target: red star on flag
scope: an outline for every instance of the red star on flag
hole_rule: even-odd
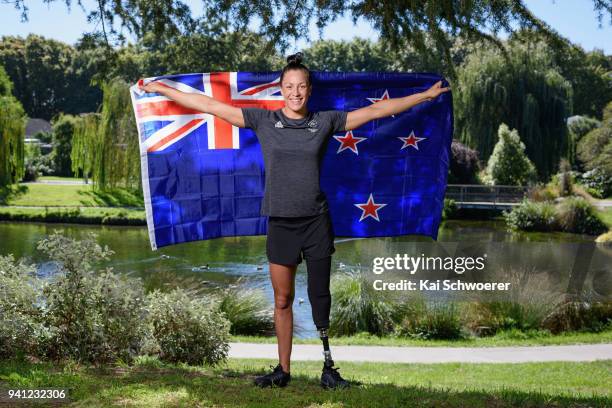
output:
[[[372,193],[370,193],[368,201],[366,203],[354,204],[355,206],[363,211],[359,220],[359,222],[368,217],[373,217],[376,221],[380,221],[377,211],[388,204],[377,204],[374,202]]]
[[[411,146],[418,150],[418,144],[421,140],[425,140],[427,138],[422,138],[414,136],[414,131],[411,131],[410,135],[407,137],[398,137],[398,139],[402,140],[403,144],[403,145],[400,150],[401,150],[409,146]]]
[[[358,154],[357,144],[368,138],[361,137],[354,137],[352,131],[348,131],[344,136],[333,136],[336,140],[340,142],[340,145],[337,151],[337,154],[344,150],[349,149],[356,154]]]
[[[387,89],[386,89],[381,98],[367,98],[370,102],[375,103],[379,101],[384,100],[390,99],[389,94]],[[390,115],[393,117],[395,117],[395,115]]]

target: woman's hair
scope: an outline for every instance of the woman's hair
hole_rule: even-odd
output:
[[[282,85],[283,78],[285,73],[290,70],[301,70],[305,73],[307,78],[307,82],[310,87],[311,83],[311,75],[309,70],[306,66],[302,64],[303,55],[300,51],[295,54],[291,55],[287,57],[287,64],[282,70],[280,77],[280,82]]]

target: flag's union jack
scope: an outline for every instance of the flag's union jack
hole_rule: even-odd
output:
[[[149,235],[153,249],[178,243],[227,236],[267,234],[267,218],[259,214],[265,181],[263,159],[256,135],[251,129],[240,129],[212,115],[186,108],[159,94],[143,93],[136,84],[130,90],[140,138],[143,187]],[[404,112],[370,122],[359,128],[331,135],[321,163],[321,188],[326,195],[336,236],[368,237],[412,234],[425,235],[436,239],[443,209],[453,129],[452,96],[447,91],[433,101],[422,103]],[[308,103],[310,111],[337,110],[351,111],[381,101],[424,91],[443,78],[436,74],[422,73],[334,73],[312,72],[313,91]],[[279,73],[218,72],[214,73],[175,75],[147,79],[184,92],[205,95],[237,107],[256,107],[275,110],[285,106],[279,87]]]
[[[139,126],[150,127],[149,133],[143,132],[146,138],[141,145],[149,152],[161,151],[175,143],[201,126],[208,125],[208,149],[236,149],[240,148],[239,129],[227,122],[209,114],[205,114],[182,106],[164,96],[153,94],[143,94],[134,88],[139,93],[134,102],[137,122]],[[166,78],[156,79],[163,85],[184,92],[205,95],[237,107],[259,107],[269,109],[279,109],[284,105],[283,98],[280,94],[279,77],[268,83],[255,85],[239,90],[237,72],[202,73],[197,75],[201,82],[194,78],[189,81],[181,82]],[[145,79],[144,84],[153,79]]]

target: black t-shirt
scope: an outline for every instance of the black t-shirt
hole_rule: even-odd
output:
[[[338,110],[311,112],[303,119],[291,119],[285,116],[280,109],[274,111],[258,108],[242,108],[245,126],[254,130],[260,143],[264,159],[265,175],[265,191],[261,211],[262,215],[285,217],[298,217],[316,215],[328,210],[326,198],[319,185],[319,173],[326,143],[333,134],[345,131],[347,112]]]

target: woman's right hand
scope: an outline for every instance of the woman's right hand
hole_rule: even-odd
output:
[[[138,87],[142,90],[148,93],[158,93],[160,89],[161,85],[158,82],[154,81],[144,84],[143,78],[138,81]]]

